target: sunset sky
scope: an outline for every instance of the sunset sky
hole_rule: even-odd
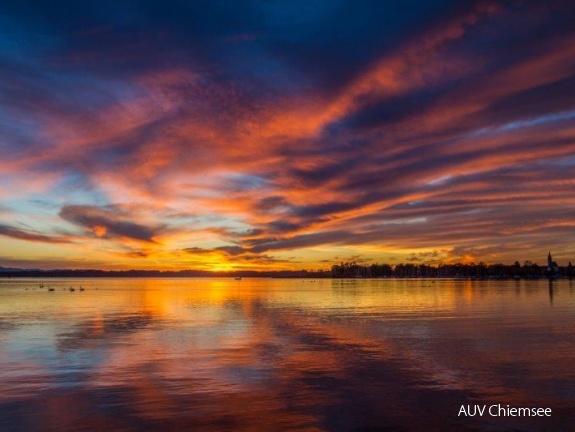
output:
[[[219,1],[19,1],[0,3],[0,266],[33,268],[172,269],[318,269],[349,258],[364,263],[512,262],[530,260],[543,264],[550,249],[561,266],[575,258],[575,1],[367,1],[349,0]]]

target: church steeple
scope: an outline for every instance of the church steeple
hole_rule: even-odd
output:
[[[553,261],[552,257],[550,252],[549,251],[548,258],[548,262],[547,273],[548,277],[553,278],[557,278],[559,275],[559,267],[557,263],[558,262]]]

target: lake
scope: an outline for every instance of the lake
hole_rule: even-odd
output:
[[[0,431],[160,430],[333,431],[575,431],[575,282],[567,280],[549,281],[388,280],[218,279],[11,279],[0,279]],[[550,407],[552,416],[463,416],[461,406]]]

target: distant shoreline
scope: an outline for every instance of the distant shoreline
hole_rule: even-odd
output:
[[[540,265],[527,261],[522,265],[515,261],[514,265],[477,263],[463,264],[459,263],[434,266],[423,264],[404,263],[392,265],[388,264],[380,264],[362,265],[355,262],[348,262],[332,265],[330,270],[237,270],[220,272],[205,270],[109,270],[87,269],[25,269],[0,267],[0,278],[24,277],[29,278],[175,278],[266,278],[363,279],[471,279],[475,280],[538,279],[556,279],[571,278],[575,277],[575,271],[570,261],[568,266],[559,266],[553,261],[554,268]]]

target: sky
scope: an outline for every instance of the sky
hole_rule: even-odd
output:
[[[341,261],[431,264],[458,262],[546,262],[548,250],[562,266],[575,257],[575,3],[571,1],[312,0],[226,1],[18,1],[0,3],[0,266],[32,268],[177,269],[241,270],[246,269],[323,269]]]

